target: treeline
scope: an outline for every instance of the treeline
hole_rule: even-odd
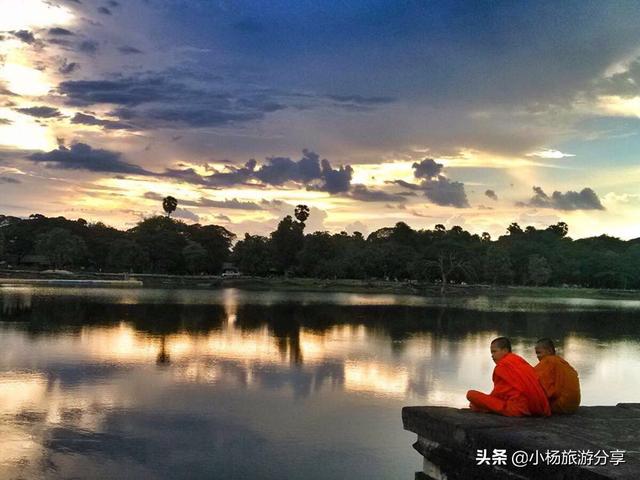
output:
[[[224,262],[233,262],[243,274],[255,276],[283,275],[324,278],[413,280],[444,285],[461,282],[500,285],[564,285],[603,288],[640,288],[640,239],[625,241],[605,235],[577,240],[568,237],[568,227],[563,221],[542,230],[511,223],[504,235],[494,240],[487,234],[472,234],[457,226],[447,229],[441,224],[430,230],[414,230],[403,222],[375,231],[366,237],[359,233],[304,232],[310,209],[300,204],[292,216],[286,216],[269,236],[247,235],[234,244],[235,235],[223,227],[214,225],[189,225],[162,215],[140,221],[134,228],[123,231],[102,224],[33,215],[28,219],[0,216],[0,259],[11,265],[23,264],[28,257],[46,258],[51,268],[70,268],[114,272],[139,272],[185,274],[219,274]]]

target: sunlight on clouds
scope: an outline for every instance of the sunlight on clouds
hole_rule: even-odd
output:
[[[8,63],[3,65],[0,71],[0,79],[4,80],[11,91],[19,95],[34,96],[39,96],[47,94],[51,88],[51,84],[47,80],[43,72],[33,68],[28,67],[24,65],[15,63]]]
[[[550,149],[544,149],[546,150],[541,150],[529,153],[525,156],[530,157],[537,157],[547,159],[559,159],[567,157],[575,157],[575,155],[573,154],[564,153],[558,150]]]
[[[398,180],[398,179],[410,182],[415,180],[412,167],[413,161],[403,161],[401,162],[390,162],[378,164],[355,164],[351,166],[354,168],[352,183],[359,184],[363,184],[371,186],[384,186],[386,181]]]
[[[625,98],[617,96],[599,96],[597,106],[609,114],[624,116],[640,117],[640,96]]]
[[[0,145],[29,150],[50,150],[56,148],[57,143],[55,137],[50,129],[37,123],[35,119],[31,117],[17,113],[7,108],[0,108],[0,117],[9,120],[11,123],[7,125],[0,125]]]
[[[0,30],[6,31],[45,27],[55,25],[62,26],[71,24],[75,18],[70,9],[60,5],[54,5],[49,2],[42,0],[1,0],[0,5],[2,12],[0,16]]]

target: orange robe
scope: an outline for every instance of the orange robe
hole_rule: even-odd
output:
[[[507,416],[550,416],[551,410],[547,398],[534,369],[528,362],[521,357],[513,353],[507,353],[496,365],[493,374],[494,389],[489,395],[473,390],[467,391],[467,398],[470,402],[471,409],[475,411],[498,413]]]
[[[534,367],[549,400],[552,412],[562,414],[575,413],[579,407],[581,398],[579,381],[577,372],[566,360],[556,355],[547,355]]]

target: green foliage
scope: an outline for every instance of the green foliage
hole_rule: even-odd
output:
[[[67,230],[62,228],[55,228],[38,236],[35,249],[38,254],[46,256],[53,267],[59,269],[66,266],[70,266],[80,262],[85,257],[87,252],[85,243],[83,239]]]
[[[147,253],[139,244],[132,240],[125,238],[119,238],[113,242],[109,248],[106,263],[106,267],[109,271],[120,272],[141,272],[146,270],[149,265],[149,259]]]
[[[449,229],[440,224],[431,229],[415,230],[403,222],[374,231],[366,239],[359,233],[304,232],[307,209],[296,207],[296,218],[285,216],[270,236],[246,235],[232,247],[235,235],[221,226],[196,224],[190,225],[166,216],[151,217],[141,221],[132,229],[123,231],[102,224],[34,214],[25,219],[0,215],[0,258],[12,265],[21,265],[24,259],[35,254],[45,255],[55,268],[82,268],[95,271],[212,274],[220,273],[223,262],[232,261],[246,275],[263,276],[294,273],[302,277],[325,278],[412,280],[440,283],[444,288],[451,283],[482,283],[496,285],[565,285],[598,288],[625,288],[640,289],[640,239],[625,241],[605,235],[575,241],[568,237],[568,226],[563,222],[541,229],[510,224],[506,234],[493,241],[489,235],[475,236],[457,225]]]
[[[187,240],[187,245],[183,248],[182,253],[188,273],[194,274],[201,273],[207,270],[206,262],[209,256],[207,250],[200,244],[191,240]]]
[[[540,255],[535,254],[530,256],[528,262],[528,277],[531,283],[536,286],[545,285],[548,283],[551,275],[551,271],[547,259]]]

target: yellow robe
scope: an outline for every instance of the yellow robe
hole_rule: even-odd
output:
[[[551,407],[552,413],[557,414],[562,414],[575,413],[579,407],[581,398],[579,381],[577,372],[571,365],[562,358],[556,355],[547,355],[535,366],[535,370],[546,393]]]

